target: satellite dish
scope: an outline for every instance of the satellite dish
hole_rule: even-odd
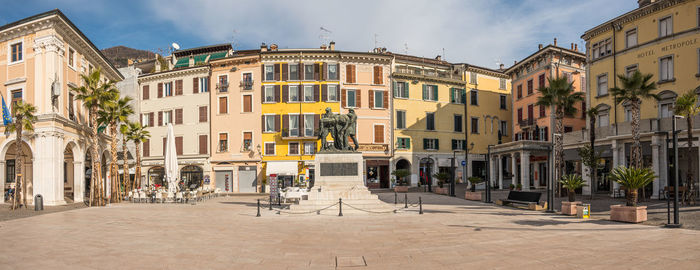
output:
[[[176,43],[174,42],[171,44],[172,46],[175,50],[179,50],[180,48],[180,46]]]

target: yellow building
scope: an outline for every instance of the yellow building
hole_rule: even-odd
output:
[[[453,159],[457,169],[455,175],[456,180],[464,179],[465,170],[467,176],[485,176],[485,155],[488,144],[497,144],[499,139],[499,130],[510,125],[508,77],[501,72],[465,64],[454,65],[440,59],[430,59],[399,54],[395,54],[392,77],[394,86],[392,104],[394,113],[393,122],[395,142],[395,149],[392,161],[394,169],[407,169],[411,171],[411,185],[415,185],[419,182],[437,184],[431,177],[436,173],[451,173]],[[466,156],[466,168],[461,165]],[[508,135],[500,139],[509,139]],[[509,134],[506,129],[502,134]],[[467,156],[465,150],[470,151]]]
[[[629,164],[630,147],[632,142],[630,119],[631,115],[630,108],[624,103],[615,105],[608,89],[621,86],[617,75],[630,73],[637,69],[644,74],[652,74],[658,88],[653,92],[662,98],[658,101],[653,99],[643,100],[641,110],[641,137],[644,166],[652,167],[660,179],[648,187],[645,194],[655,199],[667,184],[670,175],[667,164],[671,163],[666,137],[671,129],[673,104],[676,97],[693,89],[700,95],[700,52],[698,42],[700,35],[700,1],[658,0],[640,0],[638,8],[599,25],[585,32],[582,37],[586,42],[588,68],[586,73],[588,93],[587,104],[598,109],[600,113],[597,120],[596,135],[596,144],[603,156],[601,163],[605,165],[598,173],[600,181],[594,185],[599,191],[610,192],[618,188],[617,184],[611,183],[606,176],[614,166]],[[689,170],[696,180],[698,176],[698,162],[697,139],[689,156],[684,131],[680,135],[680,160],[692,159],[694,166],[687,168],[686,162],[679,162],[682,180]],[[573,151],[588,140],[587,131],[579,134],[567,134],[564,147]],[[679,130],[686,130],[685,121],[678,121]],[[584,176],[587,180],[590,176],[588,170],[584,170]],[[696,129],[700,121],[694,119]]]

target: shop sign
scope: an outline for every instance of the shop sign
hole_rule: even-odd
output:
[[[269,175],[270,195],[270,201],[276,200],[279,193],[278,181],[277,176],[276,174],[272,174],[270,175]]]
[[[358,151],[363,152],[387,152],[388,150],[388,145],[386,144],[360,144],[358,148]]]

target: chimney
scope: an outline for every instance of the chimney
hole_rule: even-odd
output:
[[[335,51],[335,42],[333,41],[332,40],[329,44],[329,50],[333,51],[334,49]]]
[[[155,72],[160,72],[161,70],[161,65],[159,59],[161,56],[159,54],[155,54],[156,58],[156,61],[154,63],[155,68]],[[173,58],[175,58],[174,56]]]
[[[266,52],[267,50],[267,45],[263,42],[260,47],[260,51],[262,52]]]
[[[543,48],[543,44],[538,44],[538,50],[541,50]]]
[[[276,44],[271,44],[270,47],[270,51],[277,51],[278,47],[278,45]]]
[[[657,2],[657,0],[638,0],[637,3],[638,1],[639,8],[646,6],[653,3]]]
[[[195,62],[195,61],[192,55],[189,56],[188,66],[190,67],[194,66]]]
[[[573,50],[574,48],[574,43],[571,43],[571,45],[570,49]]]
[[[499,66],[499,68],[500,70],[504,70],[504,64],[501,63]]]
[[[321,50],[327,50],[327,46],[324,44],[323,43],[320,47]]]
[[[441,61],[441,55],[437,55],[435,58],[436,60]]]
[[[574,44],[574,51],[578,51],[578,44]]]
[[[557,44],[557,38],[554,38],[554,44],[553,44],[556,48]]]
[[[517,64],[517,60],[514,60],[514,64],[512,65],[516,65]]]

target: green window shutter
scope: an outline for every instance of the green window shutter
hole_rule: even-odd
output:
[[[422,96],[423,100],[427,100],[428,98],[428,94],[427,85],[423,84],[422,86],[423,94]]]
[[[435,145],[435,149],[438,150],[439,150],[439,139],[434,139]]]
[[[394,81],[393,84],[393,89],[394,97],[398,97],[398,90],[397,88],[398,82]]]
[[[409,98],[409,83],[407,82],[403,82],[404,86],[404,96],[405,94],[404,98]]]
[[[456,150],[457,146],[457,140],[452,139],[452,150]]]
[[[436,91],[433,91],[433,100],[437,101],[438,99],[438,87],[436,86],[434,86],[434,90]]]
[[[411,148],[410,145],[410,138],[405,138],[405,143],[406,141],[405,146],[406,144],[406,149],[410,149]]]
[[[423,141],[423,145],[424,149],[429,149],[427,148],[428,144],[428,139],[424,138]]]
[[[466,89],[461,89],[461,102],[464,104],[466,104]]]
[[[450,101],[451,103],[455,103],[455,100],[454,96],[455,92],[455,88],[450,88],[449,91],[450,97]]]

